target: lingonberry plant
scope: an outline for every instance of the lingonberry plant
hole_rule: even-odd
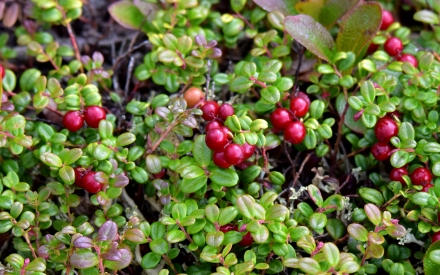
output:
[[[167,275],[348,274],[435,275],[440,271],[440,129],[438,104],[440,93],[440,4],[435,1],[361,1],[213,0],[111,1],[49,0],[0,1],[0,227],[0,274],[64,274],[68,275],[127,274]]]

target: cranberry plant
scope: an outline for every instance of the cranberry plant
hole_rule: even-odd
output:
[[[96,9],[96,4],[73,0],[36,0],[0,3],[4,32],[0,36],[0,241],[0,274],[149,274],[227,275],[272,274],[437,274],[440,269],[440,156],[438,103],[440,82],[439,19],[440,5],[432,1],[376,2],[358,0],[336,1],[234,0],[114,1],[105,9]],[[414,20],[398,20],[400,11],[410,12]],[[101,34],[93,46],[87,35]]]

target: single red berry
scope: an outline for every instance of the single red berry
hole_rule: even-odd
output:
[[[291,123],[285,128],[284,133],[284,139],[288,142],[293,144],[297,144],[302,142],[304,139],[306,134],[306,130],[304,126],[301,122],[296,121]]]
[[[224,146],[226,145],[228,141],[226,136],[222,130],[218,128],[216,129],[211,130],[206,134],[205,141],[206,143],[208,148],[215,151],[222,151],[224,150]]]
[[[367,49],[367,53],[370,54],[374,53],[376,50],[377,52],[377,50],[379,46],[378,44],[370,43]]]
[[[390,179],[393,181],[399,181],[402,185],[406,185],[406,183],[403,178],[402,176],[404,175],[408,175],[408,171],[404,168],[403,167],[401,168],[393,168],[391,172],[390,173]]]
[[[430,184],[425,184],[422,189],[421,191],[424,192],[429,193],[429,188],[434,187],[434,185]]]
[[[227,225],[220,226],[220,231],[224,233],[226,233],[234,229],[235,226],[231,224],[227,224]]]
[[[403,46],[402,42],[399,38],[393,37],[391,37],[385,42],[384,46],[384,50],[391,56],[396,56],[400,54],[403,48]]]
[[[223,132],[228,140],[232,140],[233,134],[228,127],[224,126],[220,127],[220,130],[223,131]]]
[[[399,128],[398,127],[396,123],[391,117],[385,116],[377,121],[375,128],[375,134],[377,138],[380,142],[386,143],[390,142],[390,139],[395,136],[397,136]]]
[[[214,164],[219,167],[222,168],[228,169],[231,165],[225,160],[224,156],[224,152],[218,151],[214,151],[212,156]]]
[[[253,241],[254,242],[253,238],[251,234],[251,232],[247,232],[243,237],[243,238],[238,244],[243,247],[246,247],[252,245]]]
[[[228,119],[226,118],[233,115],[234,115],[234,109],[231,104],[225,103],[219,107],[218,114],[218,116],[224,120]]]
[[[98,128],[101,120],[105,120],[106,118],[106,114],[105,110],[101,107],[97,106],[90,106],[85,108],[84,113],[84,117],[85,121],[89,127],[94,128]]]
[[[243,160],[245,161],[243,161],[235,166],[237,168],[241,170],[243,170],[247,168],[252,165],[254,165],[254,163],[249,161]]]
[[[94,193],[93,194],[97,193],[102,190],[103,186],[104,185],[96,181],[94,177],[97,172],[93,171],[90,171],[82,178],[84,189],[90,193]]]
[[[416,69],[418,66],[418,62],[416,58],[412,55],[408,54],[404,54],[397,58],[398,61],[403,62],[407,62],[411,63]]]
[[[294,114],[294,115],[298,117],[302,117],[306,115],[309,109],[309,105],[306,100],[301,97],[296,97],[292,99],[290,105],[290,109]]]
[[[0,75],[2,80],[5,76],[5,70],[3,66],[1,64],[0,67]]]
[[[205,128],[206,133],[207,132],[213,129],[220,128],[224,125],[223,124],[221,121],[217,120],[213,120],[213,121],[208,122]]]
[[[203,112],[202,118],[206,121],[210,121],[214,119],[218,114],[219,106],[216,102],[212,101],[206,101],[201,108],[201,109]]]
[[[244,159],[248,159],[248,158],[252,157],[252,156],[254,153],[256,146],[257,145],[250,145],[249,143],[245,142],[245,144],[240,147],[242,148],[244,155]]]
[[[431,180],[432,180],[432,176],[428,169],[421,167],[417,168],[410,174],[411,182],[415,185],[419,185],[430,184]]]
[[[297,93],[297,97],[303,98],[306,101],[307,103],[309,107],[311,103],[310,99],[306,93],[300,91]]]
[[[432,237],[432,243],[436,242],[440,240],[440,231],[435,233],[434,234]]]
[[[74,184],[79,187],[81,188],[85,188],[84,187],[82,179],[84,175],[84,169],[80,166],[79,166],[74,169],[75,179],[75,180]]]
[[[394,21],[393,15],[388,11],[387,10],[383,10],[382,13],[382,20],[380,28],[380,30],[387,30],[389,27]]]
[[[75,132],[79,130],[83,127],[84,123],[84,118],[80,113],[79,111],[69,111],[64,115],[62,125],[70,131]]]
[[[234,165],[238,164],[244,160],[244,155],[242,147],[240,145],[232,143],[233,144],[230,144],[225,147],[224,156],[225,160],[232,165]]]
[[[167,169],[163,168],[162,169],[159,173],[153,174],[153,177],[156,179],[161,179],[165,174],[166,170]]]
[[[384,161],[384,160],[388,159],[389,155],[388,155],[391,150],[392,150],[390,145],[386,143],[378,142],[371,147],[371,152],[374,158],[380,161]]]
[[[286,109],[284,108],[278,108],[271,114],[270,118],[271,122],[274,127],[275,128],[279,130],[284,130],[293,120],[291,113]]]

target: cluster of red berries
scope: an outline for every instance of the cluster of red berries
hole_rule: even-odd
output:
[[[372,146],[371,151],[372,154],[377,160],[382,161],[387,160],[392,149],[389,143],[392,137],[397,136],[399,128],[395,121],[389,116],[385,116],[377,121],[375,128],[375,132],[376,138],[380,141]]]
[[[63,126],[73,133],[79,130],[83,127],[85,121],[89,127],[94,128],[98,128],[100,120],[106,119],[106,113],[104,109],[98,106],[87,106],[82,113],[79,111],[69,111],[64,115],[63,120]]]
[[[242,145],[232,143],[232,133],[228,127],[224,126],[224,121],[230,116],[234,115],[234,110],[231,104],[225,103],[220,106],[215,101],[206,101],[201,108],[203,112],[202,118],[206,121],[209,121],[205,128],[206,132],[205,142],[210,149],[214,151],[213,156],[213,160],[214,164],[222,168],[228,168],[232,165],[237,165],[252,156],[255,150],[256,146],[246,142]]]
[[[306,94],[299,91],[297,97],[293,98],[291,101],[289,109],[281,108],[276,109],[271,115],[270,118],[272,124],[275,129],[280,131],[284,129],[284,139],[288,142],[293,144],[297,144],[303,141],[307,132],[303,123],[299,121],[294,121],[294,117],[302,117],[306,115],[309,110],[310,104],[310,100]]]
[[[254,241],[252,237],[251,232],[248,231],[243,237],[241,241],[238,244],[243,247],[251,246]],[[220,231],[224,233],[226,233],[232,230],[233,231],[239,231],[237,225],[228,224],[220,227]]]
[[[415,185],[420,185],[424,188],[420,191],[427,192],[428,192],[430,187],[434,186],[430,183],[432,179],[432,176],[428,169],[422,167],[418,167],[420,168],[417,168],[412,172],[410,176],[411,182]],[[405,181],[403,180],[403,176],[406,175],[408,176],[408,172],[405,167],[400,167],[402,168],[393,168],[391,172],[390,173],[390,179],[393,181],[399,181],[402,185],[406,185]]]
[[[75,175],[75,180],[74,184],[79,187],[84,189],[90,193],[94,193],[93,194],[97,193],[102,190],[103,186],[104,185],[96,181],[94,177],[97,172],[93,171],[88,171],[83,168],[79,166],[74,169]]]

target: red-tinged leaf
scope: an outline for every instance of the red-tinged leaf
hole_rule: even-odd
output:
[[[406,230],[402,225],[396,224],[391,226],[390,226],[386,228],[387,233],[391,236],[397,238],[402,237],[406,234]]]
[[[101,253],[100,257],[106,260],[113,261],[117,261],[121,259],[122,258],[122,254],[119,250],[115,249],[110,249],[106,251],[102,253]]]
[[[301,2],[295,5],[296,10],[302,14],[306,14],[312,17],[321,24],[325,26],[330,26],[334,24],[348,12],[352,9],[358,4],[359,0],[309,0],[307,1]]]
[[[383,236],[373,232],[369,232],[368,235],[368,240],[372,243],[376,244],[380,244],[384,243],[385,240]]]
[[[112,186],[117,188],[121,188],[127,185],[128,185],[129,181],[128,177],[127,177],[123,175],[116,175],[115,180],[115,181],[112,185]]]
[[[361,51],[376,34],[379,30],[382,18],[382,11],[379,4],[371,2],[363,2],[355,8],[352,12],[347,15],[340,26],[340,30],[337,37],[336,42],[338,51],[353,52],[357,57]]]
[[[363,226],[361,224],[353,223],[348,226],[347,230],[351,236],[357,240],[364,242],[367,241],[367,237],[368,233],[367,229]]]
[[[14,106],[11,102],[3,102],[1,105],[1,110],[4,111],[9,111],[9,112],[14,110],[15,107]]]
[[[111,221],[108,221],[104,223],[99,230],[98,235],[98,237],[99,241],[103,241],[112,240],[114,239],[118,231],[117,230],[117,225],[115,222]]]
[[[384,252],[384,248],[380,245],[376,244],[372,244],[366,249],[367,257],[368,258],[380,258],[383,256]]]
[[[287,16],[284,21],[285,28],[288,33],[296,40],[310,51],[316,55],[320,58],[330,62],[333,56],[332,48],[334,43],[333,39],[331,35],[324,26],[317,22],[310,16],[301,14],[302,15],[291,16]]]
[[[86,269],[94,266],[98,264],[98,260],[97,256],[93,253],[89,251],[83,250],[78,250],[73,253],[70,258],[70,262],[73,267],[79,269]]]
[[[110,5],[108,10],[113,19],[122,26],[129,29],[139,30],[143,21],[144,16],[136,6],[132,3],[128,1],[119,1]]]
[[[265,10],[269,12],[275,11],[279,11],[285,15],[293,15],[298,14],[298,11],[296,11],[295,6],[296,3],[300,2],[300,0],[254,0],[255,3]]]
[[[120,270],[125,268],[131,263],[132,259],[132,255],[130,251],[126,249],[119,249],[119,252],[120,250],[122,256],[120,257],[122,258],[117,261],[104,261],[104,265],[108,268],[114,270]]]
[[[80,248],[90,248],[94,246],[93,243],[93,242],[90,238],[86,237],[77,237],[79,238],[75,239],[74,243],[73,243],[75,247]]]
[[[381,212],[379,208],[375,205],[370,203],[364,206],[364,211],[365,209],[366,214],[369,219],[374,225],[378,225],[381,222],[382,218]]]

